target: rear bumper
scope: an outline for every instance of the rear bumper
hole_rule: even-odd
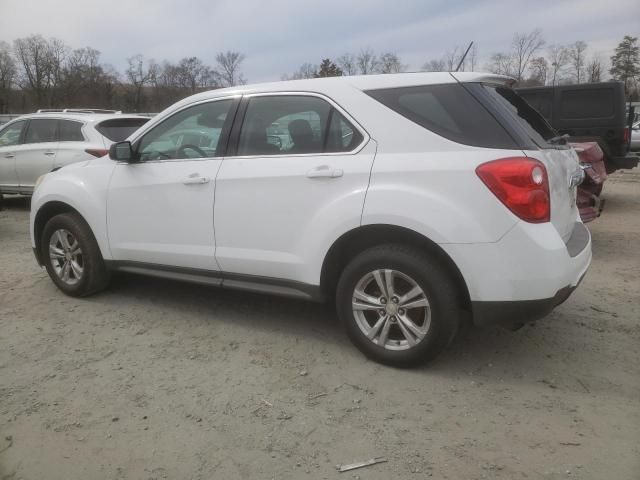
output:
[[[559,290],[554,296],[550,298],[534,300],[514,301],[472,302],[472,311],[474,324],[478,326],[498,325],[510,329],[516,329],[521,327],[527,323],[538,320],[546,316],[557,306],[561,304],[568,299],[572,292],[577,288],[577,284],[574,286],[567,286]]]
[[[520,222],[498,242],[485,244],[453,245],[441,245],[457,265],[467,285],[471,302],[474,323],[478,325],[499,324],[514,327],[544,317],[556,306],[566,300],[585,275],[591,261],[591,236],[582,222],[576,222],[569,238],[564,242],[551,223],[537,225]]]

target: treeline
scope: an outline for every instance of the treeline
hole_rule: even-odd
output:
[[[54,38],[46,39],[39,35],[16,39],[12,44],[0,41],[0,113],[19,113],[30,112],[40,108],[80,108],[85,107],[115,109],[131,112],[157,112],[186,96],[204,90],[247,83],[240,68],[246,56],[238,52],[230,51],[217,53],[213,67],[196,57],[186,57],[175,63],[164,61],[159,63],[140,54],[134,55],[126,59],[126,69],[121,72],[112,66],[102,62],[100,51],[90,47],[73,49],[62,41]]]
[[[515,78],[520,86],[533,86],[606,81],[612,79],[624,81],[629,99],[639,99],[640,58],[637,37],[625,36],[608,60],[590,52],[587,43],[583,41],[577,41],[567,45],[547,44],[539,28],[527,33],[515,33],[508,50],[493,53],[482,63],[475,43],[464,57],[467,46],[456,46],[444,52],[440,58],[428,60],[421,66],[420,71],[454,71],[460,64],[460,71],[486,71],[510,76]],[[333,59],[325,57],[319,65],[307,63],[291,74],[282,75],[282,79],[296,79],[346,75],[404,72],[410,69],[395,52],[388,52],[379,54],[370,48],[365,48],[355,54],[347,53]]]
[[[215,65],[208,65],[197,57],[186,57],[175,63],[166,61],[158,62],[139,54],[127,57],[124,72],[102,62],[100,52],[92,47],[73,48],[58,39],[33,35],[15,40],[12,44],[0,41],[0,113],[17,113],[30,112],[40,108],[109,108],[133,112],[157,112],[185,96],[204,90],[247,83],[241,69],[246,56],[236,51],[219,52],[215,57]],[[492,53],[482,62],[475,43],[463,60],[466,46],[457,46],[445,51],[441,57],[429,60],[414,70],[439,71],[454,71],[459,63],[461,71],[487,71],[515,77],[520,85],[553,85],[569,83],[598,82],[612,79],[624,81],[629,99],[639,100],[640,57],[637,37],[625,36],[608,59],[590,52],[587,43],[580,40],[567,45],[547,44],[540,29],[514,35],[508,49]],[[305,63],[291,74],[283,75],[282,79],[296,79],[348,75],[404,72],[410,69],[396,52],[376,52],[370,48],[363,48],[357,53],[345,53],[335,58],[324,58],[319,64]]]

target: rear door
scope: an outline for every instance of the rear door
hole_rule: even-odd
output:
[[[15,162],[16,154],[20,147],[21,138],[26,121],[18,121],[5,126],[0,132],[0,190],[9,191],[13,191],[18,188],[19,184],[16,169]]]
[[[53,170],[58,145],[57,138],[57,119],[48,118],[29,120],[22,147],[16,153],[16,170],[20,187],[26,191],[32,190],[38,177]]]
[[[215,219],[216,243],[216,258],[222,270],[230,273],[299,280],[312,241],[336,225],[346,229],[358,226],[376,147],[348,116],[323,96],[303,93],[289,94],[275,93],[248,96],[243,121],[237,121],[230,141],[235,149],[223,162],[216,180]],[[238,117],[243,115],[241,106]],[[236,132],[239,136],[235,146]]]
[[[537,159],[544,164],[548,172],[551,202],[551,222],[564,240],[568,240],[578,219],[578,211],[576,203],[577,186],[583,177],[576,152],[569,145],[553,144],[549,142],[556,134],[542,117],[528,104],[511,89],[503,87],[489,86],[483,86],[502,113],[525,135],[529,138],[532,143],[529,147],[523,149],[526,156]]]
[[[87,147],[86,140],[82,132],[83,122],[72,120],[61,120],[58,120],[58,146],[53,167],[59,167],[76,162],[92,158],[84,151]]]

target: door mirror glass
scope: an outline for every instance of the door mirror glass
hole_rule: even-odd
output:
[[[125,141],[112,144],[109,151],[109,157],[114,160],[126,162],[131,162],[134,157],[133,150],[130,141]]]

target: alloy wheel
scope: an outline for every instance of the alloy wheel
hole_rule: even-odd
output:
[[[65,229],[57,229],[50,238],[49,245],[49,253],[50,261],[54,271],[61,281],[69,285],[75,285],[81,280],[84,273],[84,262],[83,253],[77,240],[74,235]]]
[[[390,269],[377,269],[363,276],[356,285],[352,298],[352,308],[354,317],[359,328],[371,342],[388,350],[406,350],[412,348],[424,339],[428,332],[431,324],[431,308],[426,294],[416,281],[404,273]]]

